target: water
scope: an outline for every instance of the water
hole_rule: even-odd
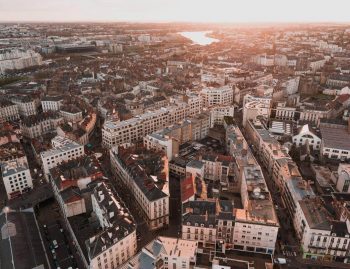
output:
[[[187,38],[192,40],[193,43],[201,45],[208,45],[215,42],[219,42],[219,40],[217,39],[206,36],[209,33],[211,33],[211,31],[198,31],[194,32],[180,32],[181,35]]]

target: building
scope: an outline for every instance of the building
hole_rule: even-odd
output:
[[[22,144],[18,142],[10,142],[0,145],[0,163],[4,164],[5,163],[9,162],[16,161],[20,164],[27,164],[27,158],[24,150]]]
[[[49,170],[55,167],[62,162],[71,160],[79,157],[85,154],[84,150],[84,146],[64,137],[57,136],[52,139],[52,149],[40,153],[44,175],[48,177],[49,173]]]
[[[150,111],[125,121],[106,121],[103,126],[102,133],[102,144],[106,147],[110,147],[126,143],[135,142],[142,139],[146,136],[167,126],[174,122],[178,122],[186,118],[190,118],[202,112],[202,106],[200,101],[197,96],[192,97],[184,96],[185,102],[173,100],[174,103],[170,106],[153,111]]]
[[[1,99],[0,102],[0,123],[4,123],[3,122],[16,120],[20,117],[17,105],[9,100],[5,99]]]
[[[294,144],[298,147],[300,147],[307,144],[310,146],[315,150],[320,150],[321,144],[321,140],[320,136],[316,134],[315,130],[307,124],[305,124],[297,130],[296,134],[294,135],[292,139],[293,143]]]
[[[141,269],[145,268],[150,269],[155,269],[159,268],[168,269],[175,268],[188,269],[192,269],[196,263],[196,259],[197,247],[198,243],[195,241],[159,236],[148,244],[138,253],[130,260],[119,268],[122,269]]]
[[[32,116],[37,114],[37,101],[28,96],[24,95],[18,95],[20,96],[15,96],[11,97],[11,101],[15,104],[17,105],[19,114],[24,117]]]
[[[34,50],[14,49],[3,49],[1,50],[0,51],[0,74],[2,74],[6,72],[6,70],[18,70],[33,66],[41,65],[42,63],[42,58],[40,54],[33,51]]]
[[[55,111],[59,111],[61,107],[63,104],[63,100],[64,100],[63,96],[46,96],[41,99],[41,103],[43,111],[44,112],[46,112],[50,110]]]
[[[203,102],[203,106],[208,108],[209,107],[219,105],[232,105],[233,103],[234,91],[232,87],[227,85],[228,86],[223,86],[218,88],[210,87],[203,88],[201,91],[201,95]]]
[[[63,122],[63,118],[56,112],[50,111],[48,112],[36,115],[29,116],[24,118],[23,119],[20,124],[21,132],[22,135],[31,139],[42,136],[47,133],[56,132],[56,130],[57,126]]]
[[[97,218],[102,231],[90,238],[85,242],[88,253],[90,264],[89,268],[94,269],[100,269],[104,268],[108,269],[119,268],[119,266],[135,255],[137,250],[136,229],[136,224],[128,209],[124,205],[122,201],[112,190],[106,183],[99,183],[91,195],[93,210]]]
[[[270,106],[265,103],[262,103],[257,101],[253,101],[245,104],[243,108],[243,122],[242,122],[244,127],[246,126],[248,121],[250,120],[254,120],[259,116],[267,118],[270,116]]]
[[[169,201],[168,176],[167,172],[168,166],[167,160],[165,155],[158,152],[149,151],[142,148],[137,149],[136,147],[127,148],[119,147],[120,148],[115,147],[110,150],[110,155],[112,171],[116,177],[129,191],[141,208],[144,218],[147,223],[150,230],[158,229],[167,226],[169,223]]]
[[[9,199],[15,198],[28,191],[33,188],[32,178],[30,172],[29,168],[27,164],[21,163],[16,160],[1,164],[2,178],[8,198]]]
[[[308,258],[326,260],[343,260],[347,257],[350,241],[350,233],[348,224],[344,221],[335,220],[326,209],[320,198],[310,198],[299,201],[300,207],[296,214],[296,223],[295,227],[297,235],[301,242],[301,244],[304,254],[304,258]]]
[[[223,125],[224,123],[224,118],[227,117],[234,117],[234,107],[232,106],[216,106],[210,109],[210,126],[211,128],[215,126],[216,125]]]
[[[243,207],[243,209],[236,209],[235,216],[235,221],[233,239],[234,249],[262,253],[273,254],[275,249],[279,227],[279,223],[272,200],[271,195],[268,189],[260,167],[258,166],[252,166],[244,167],[244,170],[242,174],[241,191],[241,196]]]
[[[338,168],[338,177],[336,181],[336,187],[337,191],[344,193],[350,193],[350,166],[349,164],[341,163]]]
[[[55,197],[59,204],[63,213],[66,218],[81,214],[86,213],[86,200],[85,192],[89,184],[97,180],[102,179],[103,175],[98,162],[94,157],[88,156],[81,156],[81,157],[71,160],[63,162],[50,170],[50,178]]]
[[[350,158],[350,136],[347,125],[327,123],[320,123],[320,130],[322,138],[321,145],[321,157],[326,158],[344,161]]]
[[[179,153],[179,146],[189,141],[198,140],[202,139],[208,135],[209,130],[209,126],[210,114],[207,112],[203,112],[191,118],[187,119],[175,124],[169,126],[161,130],[154,133],[148,135],[143,139],[145,147],[148,149],[152,149],[161,150],[165,152],[169,161]]]
[[[65,105],[67,106],[62,106],[60,109],[60,113],[66,122],[71,122],[75,123],[80,122],[83,118],[82,112],[77,106],[73,105]]]

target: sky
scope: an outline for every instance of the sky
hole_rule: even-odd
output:
[[[350,0],[0,0],[0,21],[38,21],[53,22],[100,21],[104,22],[117,21],[156,22],[210,22],[231,23],[240,22],[244,23],[269,22],[350,22]]]

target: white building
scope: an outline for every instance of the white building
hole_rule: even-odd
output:
[[[218,124],[219,125],[223,125],[224,121],[224,117],[228,116],[229,117],[233,117],[234,115],[234,107],[232,106],[217,106],[210,109],[210,126],[211,128],[215,126],[214,125]]]
[[[18,109],[20,115],[25,117],[38,114],[37,113],[37,104],[35,100],[30,98],[29,96],[14,96],[16,97],[12,97],[11,100],[13,103],[17,105]]]
[[[4,163],[1,167],[2,174],[2,178],[6,191],[8,198],[9,199],[17,197],[21,194],[33,188],[32,178],[27,164],[18,162],[19,161],[15,160],[10,162]]]
[[[63,97],[61,96],[47,96],[43,98],[42,97],[41,103],[43,111],[44,112],[46,112],[50,110],[55,111],[59,111],[63,103]]]
[[[20,116],[19,113],[17,105],[10,101],[5,99],[1,99],[0,102],[0,123],[7,121],[9,121],[19,119]]]
[[[15,49],[16,50],[7,49],[4,49],[0,50],[0,74],[5,72],[7,70],[17,70],[33,66],[40,65],[42,64],[42,58],[40,54],[35,52],[31,50]]]
[[[60,113],[64,120],[68,122],[74,122],[72,123],[80,122],[83,118],[82,111],[77,107],[73,105],[68,105],[70,106],[64,106],[60,108]]]
[[[339,192],[346,193],[350,193],[350,164],[340,163],[338,169],[338,178],[336,184],[336,188]]]
[[[304,199],[298,202],[300,205],[295,217],[295,227],[297,235],[301,242],[301,244],[304,254],[304,258],[321,259],[327,258],[329,260],[337,258],[345,258],[348,252],[350,241],[350,231],[346,222],[333,220],[321,202],[318,198],[313,198],[311,199]]]
[[[232,87],[228,85],[217,88],[212,87],[208,87],[204,88],[201,90],[201,94],[203,102],[203,106],[205,107],[209,107],[217,105],[232,105],[233,103],[234,91]]]
[[[64,161],[73,160],[71,159],[77,158],[85,154],[84,150],[84,146],[73,141],[69,139],[58,136],[52,139],[52,149],[40,153],[44,173],[46,176],[49,174],[49,170]]]
[[[102,231],[91,237],[85,242],[90,263],[90,269],[112,269],[117,268],[135,255],[137,250],[136,227],[134,220],[129,211],[119,197],[114,193],[112,191],[110,187],[104,183],[99,183],[91,195],[93,211],[95,213]]]
[[[315,132],[308,124],[306,124],[299,128],[298,127],[297,133],[293,136],[292,140],[294,144],[298,147],[303,146],[303,145],[307,144],[315,150],[320,150],[321,144],[321,139]]]
[[[259,116],[261,116],[267,118],[270,116],[270,106],[264,103],[262,103],[258,101],[251,101],[253,102],[246,103],[243,108],[243,122],[242,122],[244,127],[246,126],[248,121],[250,120],[254,120]]]
[[[144,138],[146,136],[176,122],[183,120],[188,117],[192,117],[202,112],[202,105],[199,98],[194,97],[194,98],[186,96],[187,101],[183,102],[179,100],[172,100],[173,104],[170,106],[153,111],[149,111],[143,114],[128,120],[122,121],[105,121],[102,131],[102,143],[105,147],[109,147],[137,141]]]
[[[39,137],[45,134],[52,132],[56,132],[56,130],[57,126],[63,122],[63,118],[58,114],[54,112],[46,112],[46,113],[35,115],[30,116],[23,118],[23,119],[20,124],[21,132],[22,135],[31,138]]]

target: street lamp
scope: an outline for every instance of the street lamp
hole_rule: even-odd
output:
[[[12,244],[11,240],[10,236],[11,237],[9,229],[7,215],[10,211],[10,208],[7,206],[3,208],[3,211],[5,215],[6,224],[8,239],[9,239],[9,243],[10,247],[11,255],[12,268],[15,269],[14,264],[12,248]]]

